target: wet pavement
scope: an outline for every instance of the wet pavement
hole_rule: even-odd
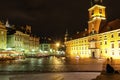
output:
[[[65,73],[66,72],[62,73],[46,73],[32,74],[21,74],[7,75],[0,75],[0,80],[90,80],[96,78],[99,74],[100,76],[100,72],[69,72]]]
[[[16,71],[25,72],[23,71],[27,72],[25,71],[35,72],[33,71],[42,72],[74,72],[78,71],[76,72],[83,71],[102,71],[103,63],[104,61],[101,59],[67,59],[64,57],[56,58],[58,57],[47,57],[45,58],[28,58],[24,60],[16,60],[10,61],[0,62],[0,72],[7,72],[5,71],[11,72],[15,72],[13,71],[18,72]]]
[[[117,60],[107,61],[103,59],[71,59],[67,59],[64,57],[56,58],[58,57],[46,57],[44,58],[27,58],[24,60],[16,60],[10,61],[0,62],[0,80],[115,80],[119,80],[120,76],[119,74],[110,74],[112,75],[104,74],[100,74],[102,73],[100,72],[105,70],[105,65],[108,63],[113,66],[115,70],[119,70],[120,72],[120,59]]]

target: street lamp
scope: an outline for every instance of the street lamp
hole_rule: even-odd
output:
[[[57,49],[60,45],[60,43],[58,41],[56,44]]]
[[[56,52],[59,53],[58,51],[59,49],[60,43],[58,41],[56,44]]]

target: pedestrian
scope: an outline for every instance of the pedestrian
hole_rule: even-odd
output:
[[[113,60],[113,59],[111,56],[110,58],[111,64]]]
[[[109,58],[107,58],[107,65],[109,62]]]

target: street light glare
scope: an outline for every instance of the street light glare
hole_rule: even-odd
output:
[[[58,43],[57,41],[56,46],[59,47],[60,45],[59,41]]]

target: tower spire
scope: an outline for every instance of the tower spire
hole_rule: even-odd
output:
[[[91,1],[91,6],[92,8],[93,4],[92,0]]]
[[[5,26],[7,27],[11,27],[10,26],[8,19],[7,20]]]
[[[68,29],[66,29],[66,34],[68,34]]]
[[[68,29],[66,29],[64,40],[66,42],[68,38]]]
[[[94,4],[102,5],[103,1],[104,0],[91,0],[91,6],[96,5]]]

